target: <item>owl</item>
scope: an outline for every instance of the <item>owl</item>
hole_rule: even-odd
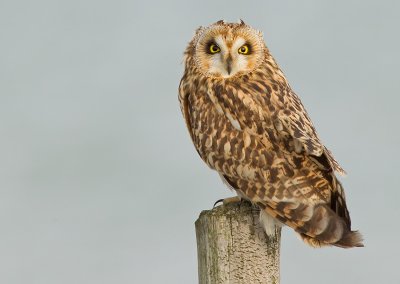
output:
[[[344,174],[344,171],[321,141],[300,99],[294,92],[266,46],[261,33],[243,22],[237,23],[227,23],[219,21],[209,26],[198,28],[193,38],[188,45],[184,54],[185,70],[179,86],[179,103],[192,141],[202,160],[212,169],[218,172],[224,182],[236,191],[237,195],[260,208],[260,221],[268,235],[275,233],[275,226],[286,225],[292,228],[299,234],[303,241],[313,247],[331,246],[346,248],[363,246],[361,233],[351,230],[351,222],[346,203],[344,189],[334,173]]]

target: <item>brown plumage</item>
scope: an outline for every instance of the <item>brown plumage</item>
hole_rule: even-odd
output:
[[[185,71],[179,87],[179,99],[188,130],[199,155],[208,166],[217,171],[228,184],[237,191],[238,195],[259,206],[262,212],[291,227],[299,234],[305,242],[315,247],[330,245],[345,247],[363,246],[361,234],[351,230],[350,217],[346,205],[344,191],[334,172],[345,173],[330,152],[321,142],[309,117],[300,100],[290,87],[284,75],[269,52],[260,33],[242,22],[237,24],[220,21],[206,28],[200,27],[185,51]]]

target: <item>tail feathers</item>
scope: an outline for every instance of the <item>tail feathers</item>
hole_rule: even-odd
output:
[[[343,248],[364,247],[364,244],[362,243],[363,239],[362,235],[357,231],[351,231],[336,243],[328,243],[309,236],[305,234],[300,233],[299,235],[304,242],[305,243],[310,246],[314,248],[319,248],[329,246],[335,246]]]
[[[264,205],[264,210],[279,221],[293,228],[299,234],[303,241],[313,247],[319,247],[331,245],[344,248],[358,247],[362,247],[362,237],[360,233],[356,231],[351,231],[349,225],[344,218],[336,214],[330,207],[325,204],[299,204],[286,202],[286,203],[281,202],[281,203],[273,207],[267,206]]]
[[[334,244],[333,245],[344,248],[360,247],[364,247],[363,240],[363,236],[357,231],[350,231],[342,237],[339,241]]]
[[[315,205],[313,212],[312,217],[300,227],[295,230],[301,234],[304,241],[308,244],[314,247],[323,247],[321,246],[331,245],[344,248],[359,247],[363,247],[363,240],[362,236],[359,232],[350,230],[350,226],[348,224],[342,217],[338,216],[335,212],[325,205]]]

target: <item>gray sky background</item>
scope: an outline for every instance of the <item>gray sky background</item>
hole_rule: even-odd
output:
[[[231,195],[216,175],[204,165],[194,150],[179,110],[177,88],[183,71],[182,54],[195,29],[221,19],[236,21],[241,18],[254,27],[263,31],[267,44],[295,90],[302,99],[323,140],[348,172],[348,176],[343,179],[354,227],[364,233],[366,248],[347,250],[333,248],[316,250],[308,248],[288,229],[283,230],[281,265],[282,283],[400,283],[398,265],[400,256],[399,239],[399,126],[400,1],[379,1],[296,1],[135,1],[55,0],[23,1],[0,1],[0,282],[9,284],[120,283],[197,283],[197,270],[194,222],[201,210],[209,209],[217,199]]]

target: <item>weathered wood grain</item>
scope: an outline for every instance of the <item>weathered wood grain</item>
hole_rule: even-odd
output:
[[[269,239],[259,224],[259,211],[248,203],[244,202],[242,203],[235,203],[219,206],[211,210],[203,211],[196,222],[196,229],[198,256],[198,262],[199,284],[219,284],[223,283],[236,284],[262,284],[278,284],[280,279],[279,274],[280,242],[280,228],[276,230],[276,235]]]

